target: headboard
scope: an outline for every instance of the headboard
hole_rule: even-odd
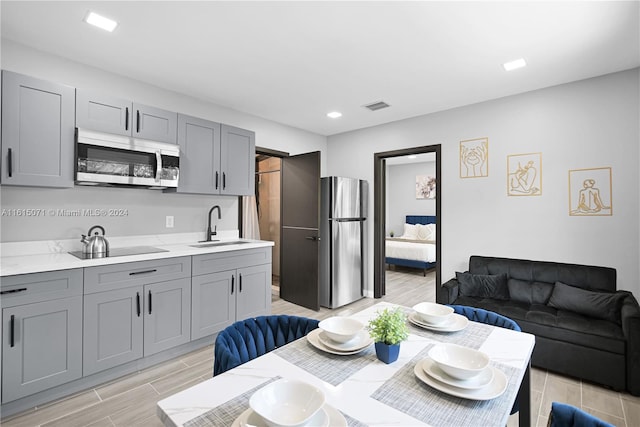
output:
[[[435,224],[436,222],[436,216],[414,215],[407,215],[406,218],[406,223],[411,224]]]

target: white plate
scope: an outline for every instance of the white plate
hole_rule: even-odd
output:
[[[359,353],[369,346],[366,346],[357,350],[349,351],[342,351],[333,349],[327,346],[320,341],[319,336],[321,329],[316,329],[308,333],[306,337],[310,344],[318,349],[325,352],[337,355],[350,355]]]
[[[461,380],[453,378],[440,369],[437,363],[429,357],[426,357],[422,362],[422,369],[431,377],[443,383],[464,389],[472,390],[479,389],[488,385],[493,379],[495,368],[489,366],[482,371],[479,375],[467,380]]]
[[[369,335],[368,331],[364,330],[358,333],[354,338],[349,341],[345,343],[339,343],[332,340],[328,337],[324,331],[322,331],[318,334],[318,338],[320,342],[331,349],[336,350],[343,352],[361,350],[367,347],[373,343],[373,339]]]
[[[308,423],[304,424],[305,427],[347,427],[347,423],[345,418],[338,410],[327,404],[325,404],[321,409]],[[267,425],[262,417],[261,417],[250,408],[248,408],[236,419],[232,425],[232,427],[267,427]]]
[[[454,396],[472,400],[488,400],[496,398],[503,394],[507,386],[507,379],[505,374],[498,369],[494,368],[494,375],[492,381],[486,386],[482,388],[473,390],[468,390],[452,386],[439,381],[426,374],[422,366],[423,361],[419,361],[414,368],[414,374],[424,383],[444,393]]]
[[[454,313],[449,316],[453,319],[448,321],[444,324],[438,325],[436,326],[427,324],[418,318],[417,313],[411,313],[408,317],[409,321],[415,325],[420,327],[434,331],[443,332],[454,332],[459,331],[463,329],[468,325],[469,321],[466,317],[455,313]]]

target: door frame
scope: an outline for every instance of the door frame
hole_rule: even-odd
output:
[[[374,153],[374,298],[380,298],[386,294],[385,247],[386,217],[386,159],[388,158],[427,153],[435,153],[436,160],[436,237],[436,277],[435,282],[437,295],[441,286],[441,196],[442,192],[441,167],[441,144],[417,147],[384,152]]]
[[[273,157],[285,158],[290,156],[289,152],[285,152],[261,147],[255,147],[255,155],[264,154]],[[238,226],[239,236],[242,236],[243,230],[242,223],[243,225],[243,209],[242,196],[238,196]],[[283,185],[280,181],[280,187]],[[255,188],[253,194],[255,197]]]

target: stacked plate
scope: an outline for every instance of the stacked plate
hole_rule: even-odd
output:
[[[334,407],[325,403],[321,409],[315,413],[313,417],[300,426],[319,427],[347,427],[347,422],[343,415]],[[271,427],[264,419],[252,409],[249,408],[236,419],[232,425],[232,427]]]
[[[408,320],[413,324],[419,327],[439,332],[455,332],[464,329],[468,324],[468,319],[464,316],[453,313],[453,308],[445,305],[427,302],[421,302],[413,307],[414,312],[408,316]]]
[[[495,398],[503,394],[507,386],[507,379],[505,374],[500,370],[489,365],[489,358],[484,353],[463,347],[449,344],[437,345],[429,352],[429,356],[417,363],[414,369],[414,373],[421,381],[438,390],[451,395],[472,400],[487,400]]]
[[[311,345],[322,351],[333,354],[340,355],[350,355],[359,353],[371,345],[373,341],[366,330],[363,330],[359,332],[349,341],[342,343],[333,340],[321,329],[316,329],[307,334],[307,339]]]
[[[323,391],[312,385],[298,380],[281,379],[259,389],[250,398],[249,402],[250,408],[243,412],[234,422],[231,426],[238,427],[312,427],[347,426],[346,420],[339,411],[325,403],[325,397]]]

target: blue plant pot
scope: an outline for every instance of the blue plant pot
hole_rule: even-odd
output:
[[[387,364],[394,362],[398,359],[400,347],[400,344],[390,345],[386,344],[382,342],[376,342],[375,347],[377,358]]]

